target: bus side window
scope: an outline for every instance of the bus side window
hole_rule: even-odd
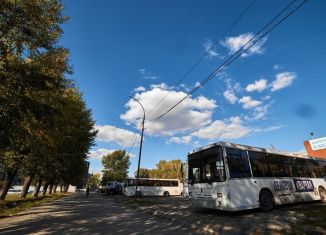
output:
[[[226,148],[229,169],[230,173],[230,177],[233,178],[251,177],[251,175],[247,153],[246,151],[232,148]]]
[[[326,160],[318,160],[318,170],[320,174],[320,177],[326,177]]]
[[[280,171],[279,156],[277,156],[273,154],[269,154],[268,157],[268,161],[271,173],[272,176],[275,177],[280,177]]]
[[[292,157],[284,156],[278,156],[279,160],[279,176],[282,177],[292,177],[293,173],[292,172],[292,165],[293,159]]]
[[[199,167],[197,168],[193,167],[195,168],[192,168],[192,174],[194,183],[195,182],[199,182],[200,180],[200,168]]]
[[[263,152],[259,152],[249,151],[250,162],[253,175],[253,177],[270,177],[271,175],[267,160],[267,154]]]

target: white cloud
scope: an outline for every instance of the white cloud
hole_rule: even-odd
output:
[[[238,101],[238,97],[233,93],[233,90],[228,90],[230,89],[226,90],[223,94],[225,98],[229,103],[234,104]]]
[[[207,39],[203,46],[204,46],[204,50],[208,57],[211,58],[216,57],[220,57],[220,56],[217,52],[215,44],[209,39]]]
[[[140,69],[139,68],[139,73],[144,74],[146,73],[146,69],[144,68]]]
[[[276,125],[278,126],[273,126],[265,128],[257,128],[252,131],[256,132],[267,132],[274,131],[280,129],[284,127],[283,125]]]
[[[103,148],[99,148],[99,149],[89,151],[88,157],[89,156],[91,158],[97,159],[101,160],[102,158],[102,157],[115,151],[116,150],[111,150]]]
[[[241,92],[242,89],[240,83],[238,82],[236,83],[235,83],[234,87],[233,87],[236,92]]]
[[[143,86],[140,86],[136,88],[133,90],[136,92],[142,92],[146,90]]]
[[[167,84],[163,83],[159,83],[161,84],[153,84],[150,86],[152,90],[153,89],[158,88],[162,90],[171,90],[172,88],[173,87],[169,87]]]
[[[245,136],[250,133],[250,128],[244,126],[242,121],[240,117],[236,116],[230,118],[226,120],[217,120],[213,122],[209,125],[200,129],[200,130],[193,132],[192,135],[198,137],[202,139],[206,139],[210,140],[217,139],[237,139]]]
[[[142,68],[138,70],[141,75],[142,75],[143,79],[152,80],[156,80],[157,78],[157,76],[153,75],[151,71],[150,71],[145,68]]]
[[[217,107],[215,100],[206,98],[203,95],[196,98],[188,97],[165,116],[153,124],[151,126],[151,122],[147,122],[145,125],[146,130],[144,131],[148,134],[157,135],[165,135],[170,136],[176,133],[192,130],[199,128],[210,123],[213,110]],[[146,120],[151,120],[159,116],[185,97],[187,94],[181,91],[167,90],[169,88],[164,84],[159,86],[155,85],[151,86],[151,90],[136,94],[135,98],[138,99],[145,109],[146,114]],[[119,117],[128,123],[138,127],[142,121],[143,112],[139,104],[133,100],[131,100],[125,105],[128,110]],[[160,102],[161,101],[164,97],[164,100]],[[160,104],[156,107],[159,102]]]
[[[140,141],[140,135],[130,131],[113,126],[107,125],[99,126],[101,125],[96,125],[95,128],[98,132],[97,136],[97,140],[110,143],[115,143],[123,147],[128,147],[132,146],[133,142],[134,139],[137,138],[137,144],[139,139]]]
[[[256,107],[262,104],[262,102],[257,100],[253,100],[250,96],[245,96],[243,97],[239,100],[240,101],[238,102],[243,104],[243,108],[246,109],[251,109]]]
[[[244,46],[243,50],[244,49],[247,49],[252,43],[255,39],[249,43],[248,43],[251,39],[254,35],[251,33],[246,33],[238,36],[232,37],[227,37],[221,44],[226,47],[229,51],[229,54],[232,54],[236,52],[241,48]],[[267,38],[265,38],[267,37],[263,38],[254,45],[246,52],[241,55],[241,57],[245,57],[250,56],[256,54],[262,54],[264,50],[262,47],[265,42],[266,42]],[[247,42],[248,44],[246,45]]]
[[[279,126],[275,126],[269,127],[264,129],[264,132],[267,132],[276,130],[280,129],[284,127],[283,125],[277,125]]]
[[[254,110],[254,114],[252,120],[257,120],[265,118],[268,112],[268,108],[271,106],[268,105],[264,105],[266,106],[260,106],[255,108]]]
[[[281,66],[277,64],[276,63],[273,67],[274,70],[278,70],[282,69],[282,66]]]
[[[169,143],[184,144],[189,144],[191,142],[192,138],[192,136],[183,136],[181,137],[171,137],[168,142]]]
[[[247,92],[251,92],[256,91],[260,92],[266,89],[267,87],[267,80],[265,79],[259,79],[261,80],[256,80],[255,82],[248,85],[247,84],[246,90]]]
[[[279,90],[291,85],[294,79],[296,79],[296,74],[292,72],[284,72],[276,74],[276,79],[275,81],[271,83],[271,91],[274,91]]]
[[[196,87],[201,87],[202,86],[200,82],[196,82],[194,86],[194,87],[198,88]]]
[[[223,78],[227,88],[223,93],[224,98],[230,103],[233,104],[238,101],[238,98],[235,93],[238,92],[238,93],[241,92],[242,88],[241,89],[240,83],[236,83],[234,84],[232,83],[232,79],[229,77]]]

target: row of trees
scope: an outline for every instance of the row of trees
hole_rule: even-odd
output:
[[[156,168],[152,169],[142,168],[139,169],[139,177],[142,178],[161,178],[170,179],[177,178],[181,180],[181,182],[183,177],[181,167],[182,160],[173,160],[169,161],[161,160],[156,164]],[[135,173],[135,178],[137,175],[137,170]]]
[[[130,164],[130,159],[129,155],[127,155],[125,150],[118,150],[106,155],[102,157],[103,171],[102,169],[103,174],[101,182],[101,185],[105,185],[109,181],[124,181],[128,176],[128,172]],[[156,168],[152,169],[140,168],[139,173],[139,178],[168,178],[166,179],[179,178],[181,181],[183,177],[181,166],[181,160],[173,160],[169,161],[161,160],[156,164]],[[135,178],[137,175],[137,170],[135,173]]]
[[[43,181],[45,189],[54,187],[58,184],[66,185],[77,180],[83,170],[88,151],[93,144],[96,133],[93,128],[94,123],[91,117],[91,111],[86,108],[82,95],[74,85],[74,81],[67,79],[67,75],[72,73],[69,63],[69,50],[57,44],[62,34],[61,24],[68,20],[67,16],[62,15],[63,5],[59,0],[2,0],[0,6],[0,163],[5,172],[5,179],[2,183],[0,195],[0,200],[4,199],[13,179],[18,171],[26,177],[25,183],[23,188],[22,197],[26,197],[27,191],[33,179],[38,185],[33,195],[37,196]]]

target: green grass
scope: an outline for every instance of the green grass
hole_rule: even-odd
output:
[[[56,193],[58,194],[47,195],[43,197],[44,196],[39,196],[38,198],[34,198],[31,194],[27,195],[26,199],[22,199],[17,195],[8,195],[5,200],[6,201],[0,201],[0,217],[5,217],[14,215],[22,211],[29,209],[29,208],[41,205],[61,198],[66,196],[70,194],[68,193]]]
[[[317,208],[307,209],[303,211],[301,211],[302,215],[303,213],[307,219],[307,224],[311,224],[315,226],[319,227],[326,230],[326,205],[324,205]]]

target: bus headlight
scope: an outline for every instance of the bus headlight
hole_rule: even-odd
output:
[[[222,193],[218,193],[216,194],[217,198],[222,198]]]

